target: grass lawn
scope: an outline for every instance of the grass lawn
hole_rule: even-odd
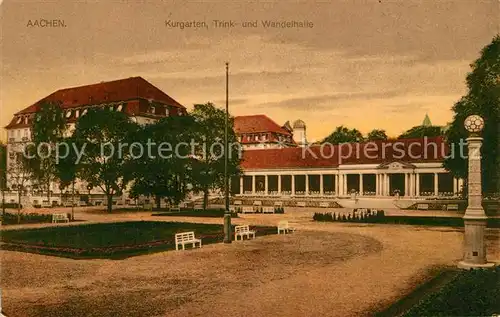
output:
[[[60,256],[74,258],[123,258],[141,254],[175,249],[175,234],[179,232],[194,231],[196,236],[202,238],[204,244],[223,242],[223,225],[173,222],[136,221],[134,222],[127,222],[92,224],[75,226],[50,227],[34,229],[10,230],[2,231],[2,249],[12,250]],[[258,232],[256,236],[276,233],[276,227],[251,227]]]
[[[378,316],[403,316],[407,317],[428,316],[490,316],[500,313],[500,266],[494,269],[484,270],[472,270],[468,271],[458,270],[450,270],[442,272],[432,280],[422,285],[406,297],[396,303],[386,311],[375,315]]]

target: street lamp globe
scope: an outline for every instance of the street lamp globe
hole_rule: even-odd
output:
[[[482,131],[484,127],[484,119],[481,117],[477,115],[470,115],[465,119],[464,124],[466,130],[471,133],[478,133]]]

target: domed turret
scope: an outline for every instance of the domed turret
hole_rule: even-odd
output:
[[[294,140],[299,146],[303,146],[307,144],[306,133],[306,126],[305,122],[299,119],[300,120],[296,120],[293,124],[293,136]]]
[[[306,126],[304,121],[303,121],[299,119],[300,120],[296,120],[293,124],[293,129],[297,129],[297,128],[301,129],[299,128],[305,129]]]

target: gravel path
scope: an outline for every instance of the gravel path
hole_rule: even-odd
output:
[[[455,265],[461,257],[462,232],[448,228],[428,228],[409,226],[348,224],[310,222],[312,212],[297,212],[283,215],[246,215],[238,219],[233,219],[233,223],[267,224],[276,225],[277,221],[284,218],[295,222],[300,231],[293,234],[259,237],[255,240],[235,243],[230,245],[214,244],[195,250],[183,252],[172,251],[134,257],[123,260],[75,260],[16,252],[1,251],[2,273],[3,309],[7,316],[218,316],[356,316],[369,315],[371,311],[385,307],[428,276],[428,270],[436,266]],[[92,221],[138,220],[189,221],[212,223],[222,223],[220,218],[151,217],[143,212],[113,215],[81,215]],[[489,255],[494,259],[500,258],[500,252],[493,248],[498,245],[499,230],[489,230]]]

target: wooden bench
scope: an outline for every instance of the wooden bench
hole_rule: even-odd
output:
[[[199,243],[199,248],[201,248],[202,244],[202,243],[201,239],[199,239],[195,238],[195,235],[193,231],[189,232],[177,233],[175,236],[176,250],[179,250],[179,245],[182,245],[182,250],[185,250],[185,245],[188,244],[192,244],[193,248],[197,247],[196,246],[196,243]]]
[[[290,226],[288,221],[284,220],[283,220],[278,223],[277,231],[278,229],[278,233],[279,235],[281,231],[282,232],[285,234],[289,232],[294,232],[295,230],[295,228]]]
[[[302,202],[297,202],[296,206],[299,207],[306,207],[306,202],[300,201]]]
[[[329,203],[327,202],[320,202],[319,207],[323,208],[327,208],[329,207]]]
[[[279,201],[278,201],[274,203],[274,206],[277,207],[283,207],[283,202]]]
[[[198,204],[195,204],[193,208],[196,212],[197,211],[203,210],[203,205],[201,204],[202,205]]]
[[[238,237],[241,237],[241,240],[243,240],[245,236],[246,236],[249,240],[251,235],[254,239],[255,237],[255,231],[250,231],[249,226],[250,225],[241,225],[235,227],[235,240],[238,241]]]
[[[79,201],[78,205],[82,207],[83,207],[87,206],[87,202],[83,201]]]
[[[143,206],[144,210],[151,211],[152,211],[153,207],[153,205],[149,203],[145,203]]]
[[[42,202],[41,207],[44,208],[51,208],[52,206],[49,201],[45,200],[43,201]]]
[[[447,204],[446,208],[448,209],[446,210],[453,210],[458,211],[459,209],[459,205],[457,204]]]
[[[253,206],[262,206],[262,201],[254,201],[253,204]]]
[[[52,223],[65,222],[69,222],[69,218],[68,218],[67,214],[61,213],[59,214],[52,214]]]
[[[242,213],[254,213],[254,208],[251,206],[243,206],[242,209]]]
[[[418,204],[417,206],[417,210],[427,210],[429,209],[429,205],[427,204]]]
[[[265,213],[274,213],[274,207],[264,206],[262,212]]]
[[[242,201],[240,200],[235,200],[234,203],[234,205],[242,205]]]

